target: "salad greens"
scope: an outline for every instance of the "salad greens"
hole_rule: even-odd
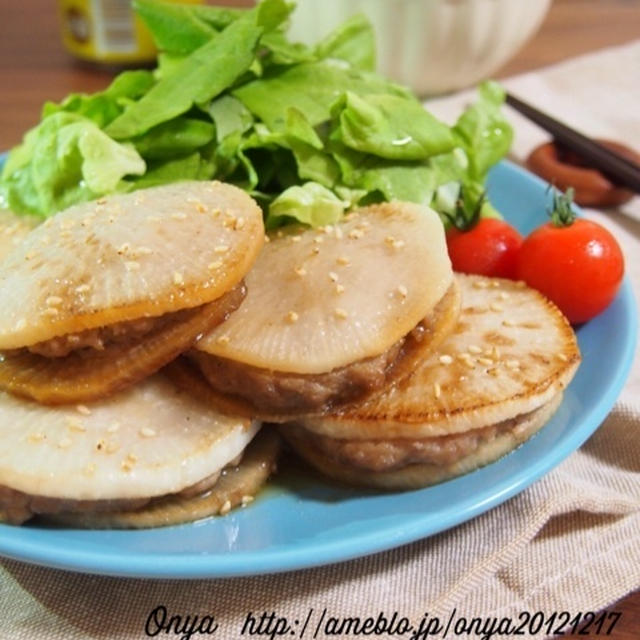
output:
[[[123,192],[184,179],[221,179],[247,189],[262,205],[269,228],[294,221],[315,226],[336,222],[349,207],[396,198],[431,205],[446,219],[455,211],[459,197],[479,201],[489,169],[508,152],[513,131],[500,112],[505,93],[495,82],[482,84],[476,100],[451,128],[426,111],[410,90],[375,74],[374,29],[364,16],[354,16],[312,47],[287,39],[287,19],[295,5],[285,0],[263,0],[248,11],[204,5],[180,5],[154,0],[134,0],[134,8],[149,28],[160,52],[155,71],[123,71],[106,90],[91,95],[73,94],[58,104],[45,103],[41,120],[10,153],[0,178],[0,207],[47,217],[70,205],[115,192]],[[486,201],[481,215],[496,214]]]

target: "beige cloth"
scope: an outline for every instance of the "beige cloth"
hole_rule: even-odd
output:
[[[446,619],[455,608],[458,616],[516,616],[521,612],[601,610],[640,585],[640,367],[638,360],[622,397],[605,423],[579,451],[523,493],[480,517],[444,533],[389,552],[325,568],[253,578],[183,582],[119,579],[74,574],[8,561],[0,562],[0,637],[14,640],[102,638],[115,639],[145,638],[145,620],[156,606],[164,604],[171,615],[215,615],[219,627],[214,638],[238,639],[247,613],[275,612],[292,620],[313,608],[312,626],[325,606],[331,616],[391,616],[395,610],[417,623],[426,613]],[[640,149],[639,94],[631,79],[640,67],[640,43],[605,51],[506,82],[516,94],[592,133],[622,139]],[[593,213],[613,230],[624,246],[635,290],[640,292],[640,223],[615,213],[606,217]],[[545,135],[515,115],[517,134],[513,157],[521,158]],[[456,96],[433,105],[441,113],[455,114],[464,96]],[[639,198],[625,208],[631,214],[640,215]],[[180,637],[162,632],[159,637]]]

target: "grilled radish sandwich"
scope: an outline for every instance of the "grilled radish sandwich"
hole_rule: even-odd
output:
[[[426,357],[409,376],[366,401],[327,416],[302,418],[282,426],[282,433],[298,454],[323,473],[351,483],[388,489],[412,489],[443,481],[494,461],[530,437],[546,423],[560,404],[563,391],[572,379],[580,361],[576,337],[567,321],[557,308],[539,293],[513,281],[456,275],[461,290],[462,310],[456,329],[440,346],[437,352]]]

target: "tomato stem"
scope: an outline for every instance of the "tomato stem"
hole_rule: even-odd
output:
[[[551,224],[556,227],[567,227],[573,224],[576,215],[572,207],[574,193],[574,189],[569,187],[564,194],[559,190],[554,188],[552,208],[547,211],[551,219]]]
[[[443,213],[452,226],[461,231],[468,231],[474,227],[480,219],[482,208],[487,200],[487,193],[485,189],[475,201],[471,192],[461,184],[458,198],[453,213]]]

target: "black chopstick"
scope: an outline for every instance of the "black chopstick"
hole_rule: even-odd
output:
[[[577,153],[592,166],[606,174],[614,182],[629,188],[635,192],[640,194],[640,166],[631,160],[585,136],[563,123],[540,111],[507,92],[506,102],[515,109],[553,135],[557,142],[566,148]]]

